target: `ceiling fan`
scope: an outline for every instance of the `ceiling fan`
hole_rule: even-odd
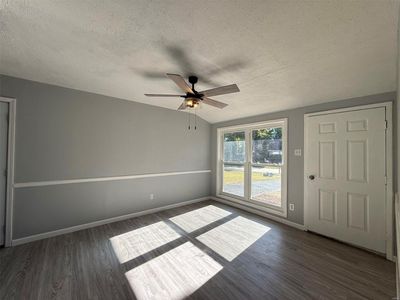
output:
[[[156,94],[145,94],[145,96],[152,97],[180,97],[184,98],[184,100],[177,110],[184,110],[187,108],[194,108],[198,107],[202,103],[207,104],[221,109],[227,106],[227,104],[208,98],[210,96],[214,96],[232,93],[238,92],[240,91],[237,85],[233,84],[225,86],[215,88],[198,92],[195,89],[194,85],[198,82],[198,78],[195,76],[189,76],[188,80],[191,85],[187,84],[183,77],[177,74],[168,74],[167,72],[166,76],[172,80],[182,91],[186,93],[186,95]]]

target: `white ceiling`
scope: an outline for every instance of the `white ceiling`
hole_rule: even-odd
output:
[[[230,104],[224,110],[203,106],[197,113],[211,123],[242,117],[347,98],[396,90],[396,36],[399,1],[352,1],[348,0],[326,1],[248,1],[213,1],[162,0],[156,1],[99,1],[1,0],[0,31],[1,50],[0,73],[174,109],[180,105],[180,98],[145,98],[144,93],[178,93],[172,81],[161,75],[167,72],[188,75],[193,72],[206,80],[198,84],[199,90],[236,82],[242,92],[213,98]]]

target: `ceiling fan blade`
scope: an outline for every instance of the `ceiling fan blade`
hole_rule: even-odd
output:
[[[209,98],[205,97],[202,99],[202,103],[204,103],[221,109],[227,106],[229,104],[226,104],[222,102],[211,99]]]
[[[178,110],[185,110],[186,108],[186,103],[184,100],[182,103],[178,108]]]
[[[183,95],[179,95],[165,94],[144,94],[145,96],[152,97],[180,97]]]
[[[200,93],[207,97],[212,96],[222,95],[224,94],[235,93],[240,91],[237,85],[236,84],[232,84],[230,85],[224,86],[211,89],[199,92]]]
[[[191,88],[186,82],[183,78],[183,77],[177,74],[172,74],[166,73],[167,77],[168,77],[175,82],[176,85],[186,93],[192,93],[193,95],[193,92]]]

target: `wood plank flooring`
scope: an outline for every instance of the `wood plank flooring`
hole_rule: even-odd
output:
[[[316,235],[298,230],[213,201],[206,201],[200,203],[97,227],[10,248],[0,249],[0,299],[187,299],[392,299],[395,295],[395,264],[371,253]]]

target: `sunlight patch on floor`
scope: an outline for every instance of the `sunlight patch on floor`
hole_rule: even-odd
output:
[[[222,269],[222,266],[190,242],[187,242],[129,271],[125,274],[135,295],[139,300],[156,299],[173,299],[177,300],[186,298],[205,283]]]
[[[231,261],[235,258],[266,233],[270,230],[270,228],[261,224],[240,216],[238,216],[230,221],[219,226],[197,237],[198,240],[229,261]]]
[[[204,207],[194,210],[188,212],[171,218],[169,220],[176,224],[184,230],[189,233],[194,231],[223,218],[231,214],[230,212],[212,205],[209,205]]]
[[[110,239],[114,251],[118,258],[120,263],[124,263],[146,253],[181,237],[180,235],[164,222],[161,221],[156,223],[130,231],[121,235],[115,236]]]

